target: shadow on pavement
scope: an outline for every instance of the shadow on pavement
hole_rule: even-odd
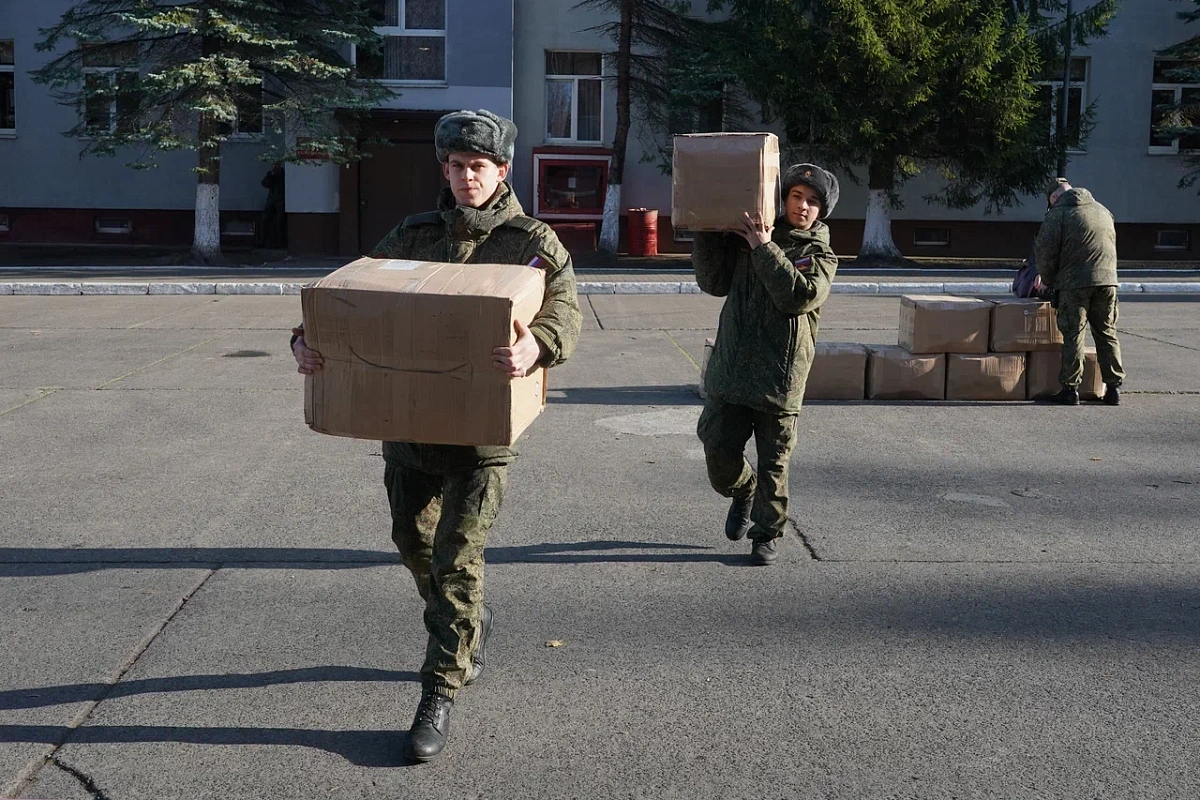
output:
[[[547,393],[547,404],[623,405],[633,406],[642,405],[702,405],[702,400],[698,397],[695,383],[670,386],[581,387],[567,388],[550,388]]]
[[[393,551],[315,548],[25,548],[0,547],[0,577],[29,577],[74,574],[110,569],[123,569],[135,566],[165,569],[205,568],[220,565],[224,568],[244,567],[258,569],[355,569],[400,563],[398,554]]]
[[[400,767],[412,763],[401,754],[407,730],[366,731],[345,731],[280,728],[150,726],[90,726],[74,729],[64,726],[42,725],[0,725],[0,743],[32,743],[61,744],[69,737],[71,744],[175,743],[205,745],[273,745],[319,749],[342,757],[353,764],[364,767]]]
[[[321,666],[297,669],[269,671],[260,673],[195,675],[123,681],[112,686],[102,683],[72,684],[0,691],[0,710],[28,709],[96,700],[103,695],[105,700],[147,694],[210,690],[255,688],[302,683],[337,682],[419,682],[420,676],[415,672],[344,666]]]
[[[735,567],[750,566],[745,554],[715,553],[711,547],[696,545],[643,542],[594,540],[581,542],[536,544],[532,545],[487,547],[485,554],[485,561],[492,564],[534,563],[554,564],[559,563],[685,563],[712,562]],[[640,551],[653,552],[619,552],[617,551]],[[685,552],[663,552],[671,550]]]

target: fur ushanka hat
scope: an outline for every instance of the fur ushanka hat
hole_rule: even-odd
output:
[[[435,151],[439,161],[446,162],[450,154],[456,152],[477,153],[488,157],[500,164],[509,164],[513,160],[517,128],[512,121],[485,110],[473,111],[463,110],[444,115],[438,121],[435,128]]]

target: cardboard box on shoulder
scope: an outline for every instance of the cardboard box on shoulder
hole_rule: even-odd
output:
[[[706,338],[704,343],[700,368],[700,378],[698,391],[700,398],[707,398],[707,395],[704,384],[707,367],[715,345],[715,338]]]
[[[888,345],[868,345],[867,398],[879,400],[941,400],[945,398],[946,356],[942,354],[915,354],[900,346]]]
[[[808,400],[862,400],[865,396],[866,377],[868,356],[866,346],[858,343],[817,342],[814,357],[805,387],[804,398]]]
[[[1034,351],[1027,354],[1026,398],[1030,400],[1046,398],[1057,393],[1061,388],[1058,377],[1061,369],[1061,351]],[[1082,399],[1099,399],[1104,395],[1105,387],[1100,372],[1095,347],[1086,347],[1084,351],[1084,372],[1079,392]]]
[[[538,269],[519,265],[453,264],[362,258],[303,288],[302,293],[306,341],[324,358],[324,368],[305,379],[305,418],[312,430],[333,435],[376,440],[462,445],[511,445],[545,406],[545,369],[513,380],[492,365],[493,349],[515,342],[514,319],[528,323],[540,309],[544,293],[544,274]]]
[[[672,165],[672,225],[675,231],[708,232],[736,230],[744,212],[773,222],[776,216],[780,163],[778,137],[768,133],[713,133],[675,135]]]
[[[1059,351],[1063,340],[1057,326],[1056,313],[1049,302],[1032,299],[1006,299],[995,302],[992,311],[990,348],[992,352]]]
[[[916,354],[960,353],[965,354],[986,353],[988,349],[992,302],[983,300],[949,296],[937,296],[903,295],[900,302],[899,345]]]
[[[993,401],[1024,400],[1026,395],[1026,358],[1024,353],[1000,354],[947,354],[946,399],[966,401]]]

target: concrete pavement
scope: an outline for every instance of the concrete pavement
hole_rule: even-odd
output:
[[[575,359],[552,373],[549,408],[527,433],[488,552],[487,592],[498,618],[485,680],[460,696],[447,753],[427,766],[406,766],[399,747],[415,706],[424,640],[418,595],[390,547],[378,444],[314,435],[302,423],[301,385],[285,343],[300,310],[295,296],[0,296],[0,605],[0,795],[39,798],[490,797],[1171,798],[1200,796],[1196,719],[1200,706],[1200,561],[1194,533],[1200,510],[1200,304],[1169,296],[1128,296],[1119,325],[1130,377],[1123,406],[1063,408],[1016,403],[809,403],[791,473],[794,526],[777,567],[744,567],[747,549],[720,534],[726,504],[708,489],[695,428],[697,365],[704,338],[712,335],[721,301],[701,295],[588,295],[586,329]],[[823,340],[894,342],[899,312],[895,297],[836,295],[825,308]]]

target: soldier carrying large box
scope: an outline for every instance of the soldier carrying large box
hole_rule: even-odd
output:
[[[491,628],[492,611],[483,601],[483,564],[486,536],[500,508],[508,466],[518,455],[509,445],[426,444],[416,437],[416,441],[384,441],[385,481],[391,509],[393,539],[425,602],[424,619],[429,635],[422,675],[422,695],[405,747],[410,757],[423,762],[441,753],[449,733],[449,716],[458,690],[476,680],[484,668],[484,647]],[[539,309],[527,325],[517,316],[512,336],[496,343],[487,368],[516,380],[565,361],[575,348],[582,322],[571,259],[549,226],[527,216],[505,179],[514,153],[516,127],[511,121],[486,111],[445,114],[435,127],[435,149],[450,186],[442,191],[436,211],[408,217],[375,247],[372,257],[465,264],[514,264],[535,266],[545,273],[545,292]],[[322,367],[321,354],[308,348],[301,328],[293,338],[293,351],[302,372],[310,375]]]

